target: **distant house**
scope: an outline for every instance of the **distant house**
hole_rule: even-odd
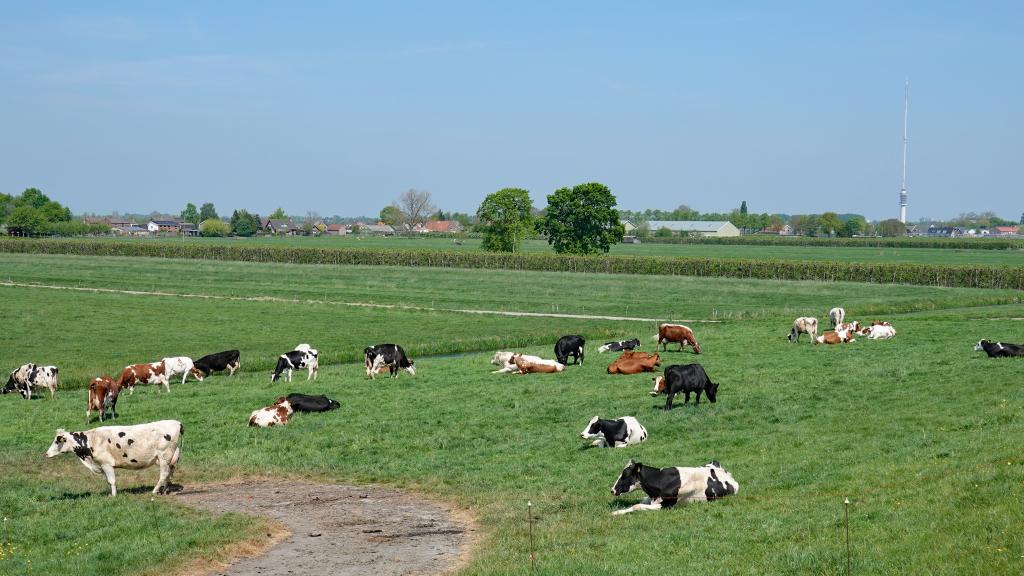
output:
[[[331,224],[327,226],[325,234],[331,236],[341,236],[346,235],[348,231],[347,227],[343,224]]]
[[[187,222],[182,222],[180,229],[180,233],[185,236],[199,236],[200,232],[199,227],[195,224]]]
[[[428,221],[422,225],[422,231],[426,233],[455,233],[462,232],[464,229],[460,222],[453,220],[441,220],[437,221]]]
[[[114,234],[124,236],[147,236],[151,234],[147,227],[142,227],[135,225],[125,225],[123,226],[112,227],[111,230]]]
[[[312,224],[311,229],[311,233],[315,236],[319,236],[324,234],[327,230],[327,226],[321,219]]]
[[[937,227],[933,226],[928,229],[927,235],[934,237],[956,237],[965,235],[966,231],[960,227]]]
[[[990,229],[990,235],[995,236],[1008,236],[1015,235],[1019,234],[1020,226],[996,226]]]
[[[632,235],[635,231],[637,227],[629,220],[622,220],[621,223],[624,228],[624,235]]]
[[[149,232],[153,234],[161,233],[166,234],[178,234],[181,229],[181,222],[174,220],[150,220],[147,225]]]
[[[395,230],[389,225],[380,222],[376,224],[371,224],[361,225],[361,227],[365,233],[374,235],[391,236],[395,234]]]
[[[303,233],[301,227],[296,226],[294,222],[290,219],[267,219],[261,222],[261,228],[266,232],[270,234],[283,235],[295,235]]]
[[[766,235],[789,236],[793,234],[793,229],[791,225],[787,224],[783,224],[781,225],[775,225],[764,228],[756,233],[759,234]]]
[[[665,221],[653,220],[647,222],[651,231],[655,231],[666,228],[675,233],[685,232],[685,233],[711,237],[731,237],[740,235],[740,231],[731,222],[725,221]]]
[[[138,226],[137,222],[131,219],[120,217],[116,217],[112,216],[108,217],[91,217],[83,216],[82,221],[85,224],[103,224],[108,225],[112,228],[119,228],[131,226]]]

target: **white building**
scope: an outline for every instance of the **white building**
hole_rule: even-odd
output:
[[[670,230],[674,233],[685,232],[691,234],[698,234],[702,236],[719,237],[725,237],[740,236],[740,231],[731,222],[725,221],[664,221],[652,220],[647,223],[652,233],[662,228],[666,228]]]

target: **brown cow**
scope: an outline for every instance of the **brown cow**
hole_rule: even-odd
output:
[[[104,421],[108,407],[111,411],[113,416],[116,417],[116,406],[117,400],[121,387],[114,379],[106,375],[92,379],[88,388],[87,413],[87,424],[91,418],[91,411],[95,410],[99,412],[100,422]]]
[[[687,326],[676,324],[663,323],[659,325],[658,344],[660,347],[664,343],[664,350],[667,351],[667,344],[671,342],[677,342],[680,346],[679,351],[682,351],[685,345],[688,344],[692,346],[696,354],[700,354],[702,350],[694,335],[693,331]]]
[[[249,427],[261,427],[282,426],[288,424],[289,416],[293,413],[293,409],[289,401],[284,397],[279,397],[273,405],[253,411],[249,419]]]
[[[535,362],[530,362],[522,358],[522,355],[517,354],[511,358],[519,370],[518,374],[539,373],[551,373],[562,372],[565,368],[564,364],[549,360],[541,363]]]
[[[655,368],[660,366],[660,357],[657,353],[652,355],[644,352],[636,352],[626,351],[607,368],[608,374],[636,374],[647,371],[654,371]]]
[[[128,387],[129,394],[133,394],[134,384],[162,384],[167,392],[169,392],[169,379],[165,373],[163,361],[154,363],[127,365],[122,371],[117,383],[121,388]]]
[[[845,331],[841,333],[834,331],[826,331],[815,339],[815,344],[831,344],[850,343],[855,341],[852,331]]]

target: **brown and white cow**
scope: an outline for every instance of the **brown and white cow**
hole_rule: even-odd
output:
[[[532,362],[524,359],[522,355],[515,355],[512,362],[517,366],[519,374],[540,373],[554,373],[564,371],[565,365],[556,361],[547,360],[540,362]]]
[[[86,413],[88,423],[91,418],[91,411],[95,410],[99,412],[100,422],[104,421],[108,409],[111,410],[113,417],[117,417],[116,410],[116,404],[121,388],[115,380],[109,376],[103,375],[92,380],[89,385],[88,390],[87,410]]]
[[[294,411],[289,401],[284,397],[280,397],[270,406],[259,409],[252,412],[248,422],[250,427],[261,427],[282,426],[287,424],[289,417]]]
[[[831,344],[851,343],[855,341],[853,337],[854,332],[850,331],[826,331],[815,340],[815,344]]]
[[[663,323],[659,325],[659,333],[657,337],[659,346],[664,345],[664,351],[667,351],[667,344],[671,342],[677,342],[680,346],[679,351],[682,351],[685,345],[688,344],[692,346],[696,354],[700,354],[702,350],[694,335],[693,331],[685,325]]]
[[[133,394],[135,384],[162,384],[169,394],[169,379],[165,373],[163,361],[154,363],[136,364],[127,366],[123,369],[116,383],[122,388],[127,387],[130,395]]]
[[[658,353],[652,354],[641,352],[624,351],[621,356],[608,366],[607,371],[608,374],[635,374],[654,371],[656,367],[660,367],[660,357]]]

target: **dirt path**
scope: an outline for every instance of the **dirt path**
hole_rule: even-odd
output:
[[[2,281],[0,287],[35,288],[144,296],[174,297],[219,300],[305,304],[324,304],[357,307],[410,310],[419,311],[522,317],[538,317],[643,322],[663,322],[668,320],[661,318],[651,318],[619,316],[515,311],[481,310],[473,309],[441,308],[411,305],[337,301],[314,299],[299,299],[268,296],[228,296],[204,294],[114,289],[108,288],[54,285]],[[721,323],[721,320],[675,319],[671,322],[698,323]]]
[[[263,554],[237,559],[225,568],[190,570],[185,573],[236,576],[307,575],[314,576],[372,574],[376,576],[415,574],[438,574],[454,570],[467,557],[474,529],[470,520],[435,503],[395,490],[372,486],[351,486],[279,480],[246,480],[232,483],[187,487],[174,497],[186,505],[219,513],[233,512],[264,516],[285,526],[290,533]]]

